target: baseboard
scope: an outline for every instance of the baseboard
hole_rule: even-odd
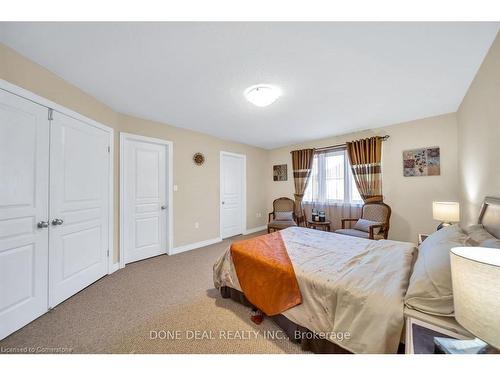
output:
[[[218,237],[212,239],[175,247],[170,251],[169,255],[172,255],[188,251],[218,243],[222,241],[222,237]],[[267,225],[248,229],[243,234],[249,234],[265,230],[267,229]]]
[[[109,266],[108,275],[113,273],[120,269],[120,263],[118,262],[115,263]]]
[[[207,246],[217,243],[221,242],[222,238],[220,237],[219,237],[207,240],[180,246],[174,248],[170,251],[169,255],[172,255],[188,251]]]
[[[245,235],[247,234],[251,234],[257,232],[262,231],[267,229],[267,225],[263,225],[265,226],[254,227],[256,228],[247,229],[244,233]]]

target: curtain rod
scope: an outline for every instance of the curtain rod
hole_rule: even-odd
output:
[[[318,148],[314,148],[314,151],[326,151],[335,149],[343,147],[346,147],[346,143],[342,143],[344,144],[339,144],[331,146],[329,146]],[[381,138],[383,140],[381,141],[385,141],[391,137],[388,135],[386,135],[379,138]]]

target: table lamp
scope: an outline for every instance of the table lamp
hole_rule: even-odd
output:
[[[433,202],[433,218],[436,220],[441,221],[441,224],[436,228],[439,230],[446,226],[450,225],[454,222],[460,222],[460,211],[458,202]]]
[[[455,317],[462,326],[474,335],[489,345],[482,352],[497,353],[500,348],[500,249],[477,247],[457,247],[451,249],[450,255]]]

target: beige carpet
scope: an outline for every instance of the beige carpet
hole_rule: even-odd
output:
[[[59,305],[54,309],[0,342],[1,352],[11,351],[94,353],[303,353],[297,345],[288,341],[276,325],[267,319],[259,327],[250,321],[250,309],[228,299],[222,299],[212,282],[212,265],[228,246],[230,241],[226,240],[221,243],[172,256],[160,256],[131,264],[109,276],[103,278]],[[162,338],[152,339],[156,331]],[[251,237],[257,235],[239,236],[235,238]]]

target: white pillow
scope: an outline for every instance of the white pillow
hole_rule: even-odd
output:
[[[284,211],[280,212],[275,212],[275,220],[278,221],[293,221],[293,211]]]
[[[365,232],[369,232],[369,227],[373,225],[379,225],[383,223],[364,219],[358,219],[353,228],[354,229],[359,230]],[[374,234],[378,234],[381,228],[374,228],[373,231]]]
[[[454,311],[451,275],[450,257],[449,253],[451,248],[458,247],[466,245],[467,236],[457,224],[451,226],[445,227],[430,235],[419,247],[418,257],[415,263],[407,292],[405,298],[405,304],[409,307],[432,315],[449,316],[453,316]]]
[[[495,237],[485,230],[482,224],[473,224],[463,229],[468,236],[468,240],[467,238],[468,243],[472,246],[479,246],[483,241],[488,240],[495,239]]]

